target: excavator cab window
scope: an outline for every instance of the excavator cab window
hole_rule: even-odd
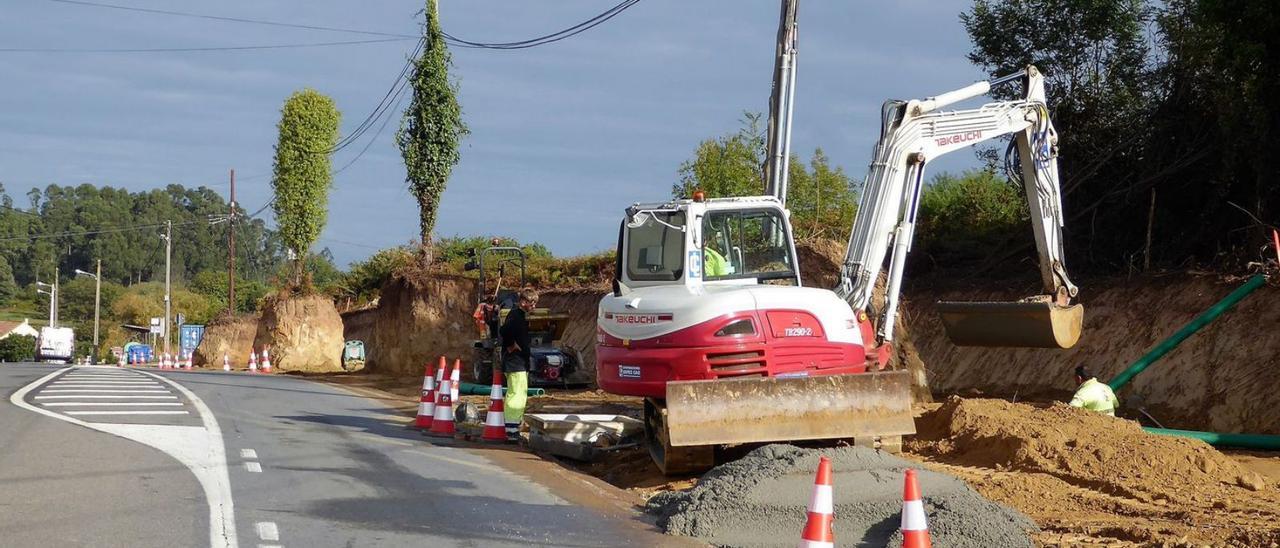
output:
[[[685,212],[644,212],[636,215],[631,223],[627,224],[627,241],[626,264],[628,277],[633,280],[646,281],[675,281],[680,279],[684,266],[684,233],[681,229],[685,224]]]
[[[709,212],[704,217],[703,228],[705,280],[710,281],[732,279],[756,279],[762,281],[794,279],[796,273],[787,237],[775,237],[779,228],[786,226],[778,213],[768,210],[727,210]],[[720,261],[724,264],[713,264]]]

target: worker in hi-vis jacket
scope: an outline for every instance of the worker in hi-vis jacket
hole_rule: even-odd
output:
[[[530,349],[531,341],[528,322],[526,316],[536,305],[539,296],[533,289],[527,288],[520,292],[518,305],[509,312],[500,330],[503,351],[502,366],[506,383],[506,393],[504,399],[504,420],[508,437],[514,439],[518,434],[518,429],[524,413],[527,401],[528,379],[531,357]]]
[[[1074,407],[1078,407],[1115,417],[1115,409],[1120,405],[1117,398],[1110,386],[1097,380],[1085,366],[1078,366],[1075,370],[1075,379],[1079,387],[1070,403]]]

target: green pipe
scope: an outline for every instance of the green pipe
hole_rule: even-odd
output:
[[[462,395],[489,395],[491,392],[491,385],[482,385],[466,382],[460,383],[459,392]],[[545,390],[541,388],[528,388],[527,395],[533,397],[545,396]],[[504,394],[507,388],[503,387]]]
[[[1266,278],[1260,274],[1254,276],[1241,286],[1177,331],[1177,332],[1157,345],[1119,374],[1107,383],[1114,390],[1119,390],[1154,362],[1158,360],[1193,334],[1233,307],[1246,296],[1265,284]]]
[[[1214,446],[1221,446],[1265,450],[1280,450],[1280,436],[1274,435],[1223,433],[1144,427],[1145,431],[1158,435],[1173,436],[1198,439]]]

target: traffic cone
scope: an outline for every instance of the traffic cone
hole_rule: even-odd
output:
[[[256,373],[258,369],[257,364],[257,359],[255,351],[251,349],[249,360],[248,368],[250,373]]]
[[[169,369],[169,357],[167,353],[161,356],[160,369]]]
[[[451,394],[450,392],[451,399],[454,403],[458,402],[460,398],[460,393],[459,395],[461,381],[460,380],[460,374],[461,364],[460,359],[455,359],[454,367],[453,367],[450,378],[451,382]]]
[[[261,373],[270,373],[272,372],[270,360],[269,355],[269,347],[264,347],[262,354],[262,358]]]
[[[435,409],[435,372],[429,362],[424,368],[424,376],[420,399],[420,403],[414,425],[415,427],[429,430],[432,425]],[[442,355],[440,359],[440,367],[444,367],[445,363],[445,359]]]
[[[231,368],[229,364],[229,357],[228,355],[224,353],[224,358],[223,371],[226,372],[230,372]]]
[[[503,381],[502,373],[500,369],[495,368],[492,377],[492,385],[490,397],[491,402],[486,416],[485,427],[482,436],[482,440],[489,441],[505,442],[506,440],[502,385]]]
[[[430,435],[453,437],[455,430],[452,393],[453,393],[452,383],[455,373],[446,378],[439,387],[439,395],[435,407],[433,420],[430,429]]]
[[[799,544],[799,548],[834,548],[834,537],[832,526],[834,517],[833,506],[832,470],[830,460],[823,455],[820,460],[816,475],[814,488],[811,500],[809,504],[806,523],[802,533],[802,538]]]
[[[193,352],[192,354],[188,354],[186,361],[186,369],[188,370],[192,370],[194,365],[193,362]]]
[[[903,505],[901,520],[901,531],[903,535],[903,548],[931,548],[931,543],[928,531],[926,517],[921,496],[921,492],[917,482],[916,474],[913,469],[906,469],[905,474]]]

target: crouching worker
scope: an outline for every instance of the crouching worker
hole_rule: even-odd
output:
[[[1078,407],[1115,417],[1115,410],[1119,405],[1118,399],[1109,385],[1099,382],[1084,365],[1075,368],[1075,380],[1079,387],[1069,405]]]
[[[530,348],[531,340],[527,318],[527,313],[533,310],[538,300],[538,295],[534,290],[526,288],[520,292],[518,306],[510,311],[500,330],[503,351],[502,368],[505,375],[506,393],[503,401],[505,425],[508,438],[513,440],[518,437],[518,430],[527,404],[528,374],[531,357]]]

